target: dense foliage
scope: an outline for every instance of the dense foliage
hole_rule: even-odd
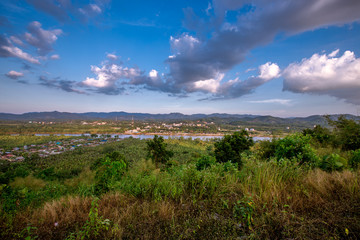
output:
[[[244,151],[249,150],[252,145],[253,145],[253,141],[251,137],[249,137],[249,135],[247,131],[244,130],[240,132],[235,132],[234,134],[230,135],[226,135],[220,140],[214,143],[215,150],[214,151],[216,159],[219,162],[227,162],[229,161],[233,163],[237,163],[240,168],[242,165],[242,159],[241,155]]]
[[[160,137],[156,135],[155,135],[153,139],[148,141],[147,144],[148,157],[152,159],[156,164],[160,163],[164,164],[173,156],[173,152],[166,149],[166,142],[165,144],[164,139],[161,135]]]

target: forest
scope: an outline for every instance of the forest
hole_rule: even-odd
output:
[[[23,161],[13,162],[0,160],[0,239],[7,239],[360,239],[360,122],[341,116],[336,119],[328,117],[326,128],[319,125],[266,141],[255,142],[246,130],[237,131],[222,138],[203,141],[196,139],[165,139],[155,135],[153,139],[143,140],[129,138],[92,147],[79,148],[56,155],[41,157],[37,154],[26,154]],[[25,137],[21,135],[10,138],[0,135],[0,148],[34,144],[55,140],[55,136],[43,137]]]

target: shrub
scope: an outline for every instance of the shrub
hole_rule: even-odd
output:
[[[354,150],[351,157],[349,161],[349,166],[350,164],[351,168],[355,169],[359,167],[360,165],[360,149],[359,149],[355,151]]]
[[[331,154],[327,156],[324,156],[319,166],[322,170],[329,172],[342,170],[344,167],[344,162],[346,162],[347,161],[343,158],[342,158],[337,154]]]
[[[198,161],[196,163],[196,169],[199,171],[203,170],[210,167],[211,165],[215,163],[215,159],[214,158],[207,155],[205,155],[198,159]]]
[[[270,141],[267,140],[261,141],[257,144],[258,148],[257,151],[257,155],[260,159],[264,160],[268,160],[273,157],[275,156],[276,148],[277,144],[277,140],[275,139],[273,139]]]
[[[214,151],[217,162],[226,162],[231,161],[229,162],[237,163],[240,168],[242,166],[241,153],[245,151],[250,149],[250,148],[254,143],[251,137],[249,137],[248,133],[244,130],[240,132],[236,132],[232,135],[228,135],[224,136],[224,138],[214,143],[215,149]]]
[[[278,140],[276,145],[275,156],[277,161],[281,161],[287,159],[300,165],[305,164],[314,165],[318,159],[313,148],[310,146],[309,142],[311,138],[310,136],[305,136],[298,134],[294,134]]]
[[[125,172],[127,169],[127,164],[125,160],[124,156],[118,153],[114,152],[115,153],[109,154],[103,159],[100,162],[101,165],[97,170],[95,177],[96,182],[95,187],[95,191],[98,195],[106,192],[110,190],[111,187],[114,182],[120,180],[122,176]]]

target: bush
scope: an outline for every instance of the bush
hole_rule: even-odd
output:
[[[244,130],[240,132],[236,132],[232,135],[228,135],[224,136],[224,138],[214,143],[215,149],[214,151],[217,162],[227,162],[229,161],[233,163],[237,163],[240,168],[242,165],[241,153],[245,151],[250,149],[250,148],[254,143],[251,137],[249,137],[248,133]]]
[[[108,191],[109,191],[112,186],[114,182],[120,180],[122,176],[127,170],[128,166],[123,155],[122,155],[117,152],[112,152],[114,153],[109,154],[104,158],[103,158],[99,161],[98,161],[100,166],[97,167],[96,175],[95,178],[96,182],[95,187],[95,193],[99,195]]]
[[[355,151],[354,150],[351,157],[349,161],[349,164],[351,168],[356,169],[360,166],[360,149],[359,149]]]
[[[263,160],[268,160],[273,157],[275,156],[276,148],[276,147],[278,143],[276,139],[273,139],[270,141],[267,140],[261,141],[256,145],[258,146],[257,153],[256,153],[259,158]]]
[[[196,163],[196,169],[199,171],[203,170],[210,167],[211,165],[215,163],[215,159],[212,157],[205,155],[198,159],[198,161]]]
[[[278,140],[276,145],[275,156],[277,161],[281,161],[287,159],[300,165],[306,164],[313,165],[317,162],[317,157],[313,148],[309,144],[311,137],[309,136],[305,136],[298,134],[294,134]]]
[[[342,158],[337,154],[331,154],[329,155],[324,157],[320,163],[319,167],[323,170],[329,172],[335,171],[339,171],[343,169],[344,167],[344,163],[347,161],[343,158]]]

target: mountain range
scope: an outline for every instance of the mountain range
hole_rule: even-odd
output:
[[[308,123],[321,124],[325,121],[323,115],[314,115],[305,117],[282,118],[278,117],[244,114],[228,114],[224,113],[202,114],[194,114],[188,115],[180,113],[159,114],[141,113],[115,112],[97,112],[75,113],[52,111],[54,112],[32,112],[20,114],[0,113],[0,120],[30,121],[50,121],[63,120],[61,121],[70,120],[146,120],[185,120],[214,119],[225,119],[229,121],[250,121],[254,123],[258,122],[259,123],[278,124],[292,122],[304,122]],[[348,114],[345,114],[346,118],[360,120],[360,117]],[[336,118],[340,115],[331,115],[332,118]]]

